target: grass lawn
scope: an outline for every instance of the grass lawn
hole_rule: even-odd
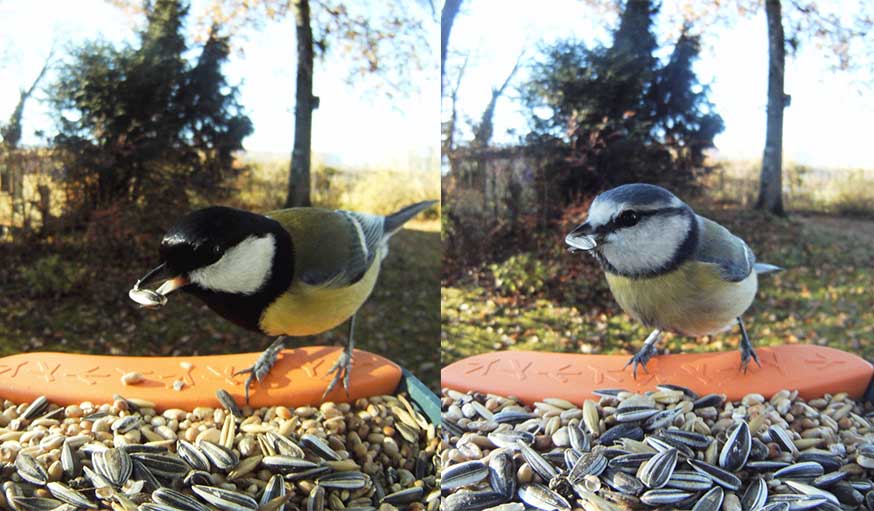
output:
[[[786,272],[761,277],[758,297],[743,319],[755,346],[800,343],[827,345],[857,353],[870,360],[874,359],[874,228],[872,221],[817,215],[793,215],[788,218],[779,218],[730,206],[695,210],[719,222],[750,243],[759,260],[785,267]],[[506,293],[506,281],[496,285],[494,271],[486,267],[442,288],[442,361],[444,365],[465,356],[495,350],[530,350],[584,353],[631,353],[638,349],[649,332],[626,316],[613,301],[605,281],[589,256],[567,254],[562,245],[563,232],[554,234],[556,248],[545,254],[530,254],[543,262],[546,283],[533,282],[533,293]],[[667,335],[661,343],[662,352],[691,352],[736,350],[739,334],[736,329],[721,335],[696,339]]]
[[[96,256],[85,243],[70,239],[49,249],[0,244],[0,288],[0,355],[31,351],[61,351],[134,355],[195,355],[261,351],[270,344],[271,338],[241,329],[222,319],[193,297],[182,294],[171,297],[166,307],[156,310],[141,309],[127,298],[127,291],[138,277],[155,264],[158,242],[156,238],[154,253],[139,255]],[[434,389],[438,388],[439,375],[438,342],[440,329],[439,304],[440,244],[439,221],[412,222],[392,239],[391,249],[373,294],[359,313],[356,329],[356,347],[385,356],[408,368]],[[74,268],[78,274],[75,287],[67,292],[37,295],[19,270],[29,267],[41,257],[53,253],[62,256],[64,268]],[[332,331],[310,338],[292,339],[288,346],[344,342],[348,327],[342,325]]]

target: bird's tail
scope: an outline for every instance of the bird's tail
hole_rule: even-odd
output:
[[[754,268],[755,272],[759,275],[777,272],[785,270],[784,268],[777,266],[765,263],[758,263],[758,262],[754,264]]]
[[[436,200],[431,200],[413,204],[402,209],[385,217],[384,224],[384,237],[388,238],[404,225],[408,221],[422,211],[428,208],[437,202]]]

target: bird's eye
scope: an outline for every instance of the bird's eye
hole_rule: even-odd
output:
[[[620,227],[629,227],[635,225],[639,222],[640,218],[639,214],[635,211],[631,210],[627,210],[618,215],[615,221],[616,225]]]

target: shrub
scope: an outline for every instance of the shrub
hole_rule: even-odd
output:
[[[56,253],[36,260],[32,265],[22,268],[22,278],[28,290],[28,294],[39,297],[68,295],[78,286],[84,282],[87,270],[65,260]]]
[[[510,257],[501,263],[490,264],[489,268],[494,278],[494,284],[499,293],[505,296],[511,296],[519,294],[528,295],[538,294],[543,291],[550,276],[550,272],[540,259],[529,253],[522,253]]]

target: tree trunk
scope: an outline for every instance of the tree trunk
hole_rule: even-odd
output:
[[[782,153],[783,111],[787,104],[784,89],[785,45],[781,16],[781,0],[767,0],[765,5],[768,28],[769,52],[769,61],[766,140],[762,163],[759,194],[755,207],[779,215],[784,215],[782,200]]]
[[[291,160],[288,187],[288,193],[285,203],[285,207],[311,207],[311,181],[310,176],[312,116],[313,111],[318,105],[318,100],[313,95],[313,65],[314,61],[313,38],[310,17],[309,0],[295,0],[296,37],[297,43],[297,66],[294,143]]]
[[[443,82],[445,63],[448,47],[449,38],[454,20],[459,11],[462,0],[446,0],[442,9],[441,16],[441,92],[443,88]]]

